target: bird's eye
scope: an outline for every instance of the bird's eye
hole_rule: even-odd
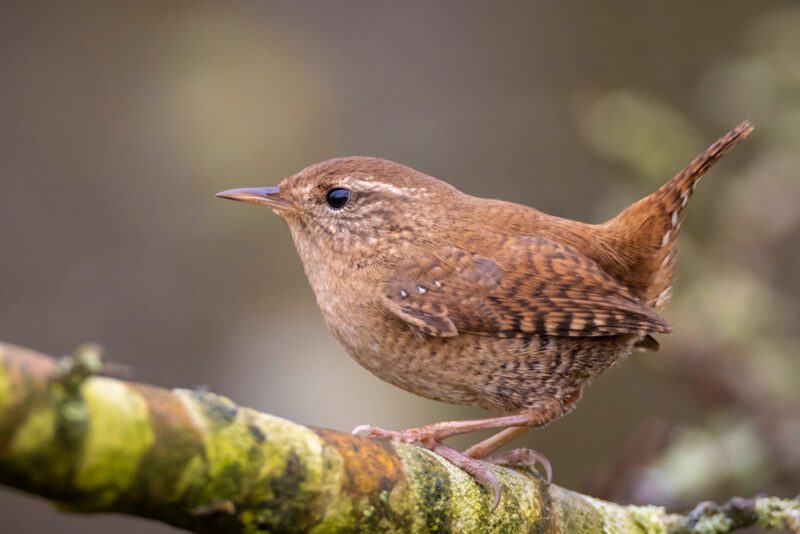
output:
[[[350,198],[351,194],[351,190],[344,188],[334,188],[329,190],[326,196],[327,202],[331,208],[336,209],[340,209],[344,207],[348,202]]]

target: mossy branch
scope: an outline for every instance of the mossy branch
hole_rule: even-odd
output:
[[[231,400],[206,392],[162,389],[97,375],[103,367],[94,347],[81,348],[73,357],[57,360],[15,346],[0,344],[0,483],[46,497],[65,510],[83,512],[115,512],[143,516],[197,532],[371,532],[394,531],[583,533],[587,532],[726,532],[749,525],[800,532],[800,502],[775,498],[735,499],[722,506],[702,504],[689,515],[668,514],[660,507],[623,506],[601,501],[555,486],[528,472],[495,468],[504,493],[498,510],[491,512],[493,497],[462,472],[420,447],[356,437],[349,434],[307,427],[236,405]]]

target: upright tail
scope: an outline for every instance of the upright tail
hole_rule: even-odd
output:
[[[676,271],[677,249],[677,236],[683,216],[683,211],[697,184],[709,168],[714,164],[731,148],[750,134],[753,128],[749,121],[744,121],[713,144],[672,179],[655,192],[633,204],[603,225],[609,239],[609,243],[614,249],[623,251],[617,259],[619,263],[616,275],[652,308],[659,309],[667,303],[671,295],[671,287]]]

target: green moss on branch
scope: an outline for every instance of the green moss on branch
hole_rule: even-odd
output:
[[[337,432],[306,427],[233,404],[230,400],[205,392],[161,389],[90,374],[100,368],[90,348],[61,364],[52,359],[18,347],[0,344],[0,483],[46,497],[67,510],[86,512],[119,512],[148,517],[197,532],[395,532],[399,531],[580,533],[585,532],[725,532],[746,523],[774,529],[797,529],[800,505],[795,501],[766,498],[748,501],[746,506],[708,507],[687,516],[668,514],[659,507],[627,507],[594,499],[549,484],[529,473],[502,468],[495,468],[504,493],[498,510],[491,512],[493,497],[462,472],[428,451],[414,446],[361,438]]]

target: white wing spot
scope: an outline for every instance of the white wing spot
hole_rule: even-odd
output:
[[[688,202],[689,196],[689,191],[687,190],[682,193],[681,198],[681,204],[682,208],[686,206]]]
[[[406,298],[408,295],[408,293],[404,290],[401,289],[399,292],[401,298]]]
[[[587,324],[586,320],[582,318],[576,317],[571,320],[569,328],[570,331],[575,331],[582,330]]]
[[[417,286],[417,291],[421,294],[425,294],[427,291],[428,290],[424,287],[420,285]]]
[[[677,227],[678,223],[679,215],[678,210],[676,210],[672,212],[671,221],[673,227]]]
[[[435,284],[437,288],[441,288],[442,287],[442,283],[438,280],[434,280],[434,284]]]
[[[663,236],[661,246],[665,246],[669,241],[671,234],[671,230],[667,230]]]

